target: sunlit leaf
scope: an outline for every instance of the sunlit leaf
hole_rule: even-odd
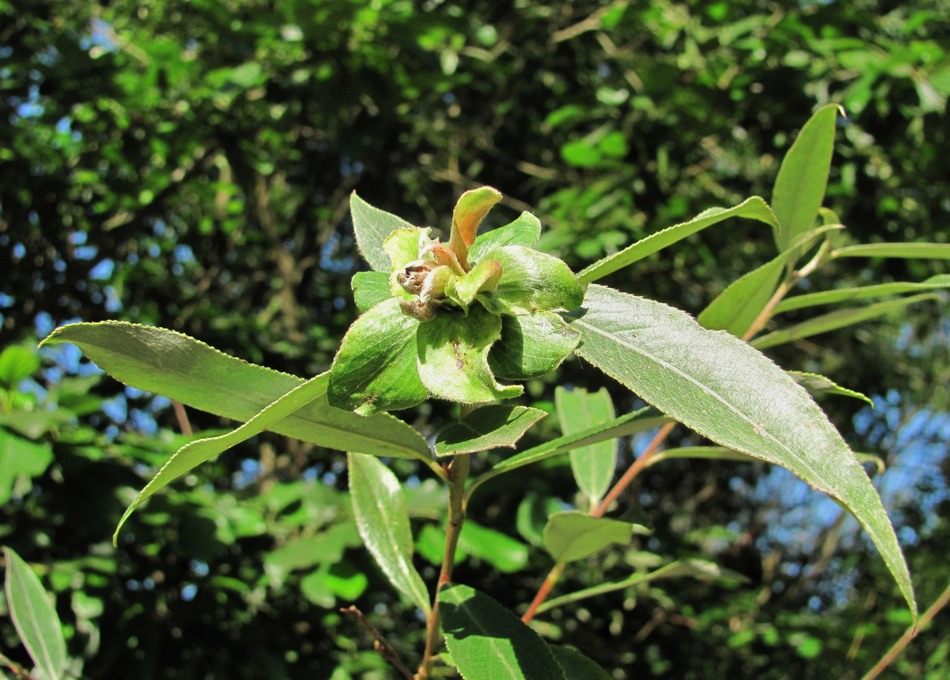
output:
[[[349,483],[353,510],[359,532],[367,548],[389,580],[408,600],[427,613],[430,609],[429,595],[424,583],[412,563],[413,543],[406,499],[398,479],[377,457],[362,454],[348,453]]]
[[[540,377],[556,369],[576,347],[580,339],[580,334],[569,326],[556,312],[537,312],[533,314],[509,315],[502,316],[501,339],[494,344],[489,354],[489,364],[497,377],[515,380],[527,380]]]
[[[417,355],[418,375],[431,393],[439,398],[465,403],[484,403],[520,395],[524,389],[519,385],[504,386],[497,383],[488,365],[487,358],[491,345],[500,337],[501,319],[475,304],[467,317],[460,313],[441,312],[435,318],[420,325],[417,338]]]
[[[563,434],[568,435],[613,421],[615,416],[613,403],[607,390],[603,388],[592,394],[583,389],[566,390],[559,386],[555,391],[555,400],[558,416]],[[570,456],[572,470],[579,487],[587,496],[592,504],[596,504],[607,490],[615,474],[617,451],[616,443],[612,439],[572,450]]]
[[[400,217],[369,205],[354,192],[351,194],[350,207],[354,230],[359,251],[370,266],[376,271],[389,273],[392,269],[392,263],[383,248],[384,241],[393,230],[403,228],[409,228],[413,226]]]
[[[61,623],[49,596],[34,572],[10,547],[3,547],[6,569],[5,590],[9,611],[18,635],[37,668],[49,679],[56,680],[65,677],[65,671],[68,660]]]
[[[907,282],[898,282],[856,287],[835,289],[794,296],[782,300],[774,309],[775,314],[802,308],[885,297],[904,293],[946,288],[950,287],[950,275],[934,275],[921,283]]]
[[[861,393],[841,386],[825,376],[813,373],[794,371],[789,371],[789,375],[813,395],[831,394],[850,397],[866,402],[873,408],[873,401],[867,396]]]
[[[555,562],[567,562],[576,561],[597,553],[612,544],[628,545],[634,534],[648,534],[649,530],[644,526],[612,519],[592,516],[580,511],[573,510],[556,513],[550,516],[543,534],[544,546]]]
[[[275,401],[235,430],[224,435],[196,440],[185,445],[173,454],[166,463],[126,509],[117,526],[113,538],[114,545],[121,527],[136,509],[146,500],[158,491],[201,464],[212,459],[222,452],[268,429],[278,422],[325,395],[329,378],[328,374],[323,374],[301,384]]]
[[[194,408],[242,422],[249,420],[266,407],[304,382],[302,378],[252,364],[230,356],[186,335],[170,330],[121,322],[69,324],[56,330],[41,344],[74,343],[109,375],[130,386],[164,395]],[[368,418],[330,407],[324,396],[282,420],[274,423],[270,428],[275,432],[330,448],[401,457],[427,458],[429,454],[425,440],[410,426],[388,414],[377,414]]]
[[[565,680],[565,676],[544,640],[513,613],[491,598],[466,585],[450,584],[439,591],[438,605],[448,648],[453,660],[465,680]]]
[[[536,246],[541,234],[541,224],[537,217],[528,212],[523,212],[517,219],[507,225],[498,228],[478,235],[469,250],[469,261],[478,263],[486,252],[502,247],[512,245],[532,248]]]
[[[419,321],[403,313],[396,298],[390,298],[376,305],[359,317],[348,329],[331,368],[328,392],[329,403],[338,408],[352,410],[368,415],[378,410],[395,410],[412,407],[425,400],[428,393],[419,377],[416,366],[416,334],[419,327]]]
[[[775,238],[779,252],[787,250],[799,236],[813,228],[824,198],[834,145],[836,121],[840,108],[836,103],[821,108],[807,121],[782,161],[773,189],[771,205],[779,223]]]
[[[862,307],[837,310],[782,329],[754,339],[750,344],[759,349],[764,349],[835,330],[883,316],[901,308],[924,301],[941,299],[937,294],[925,293],[917,295],[885,301]]]
[[[621,581],[604,583],[545,601],[538,607],[537,612],[541,613],[571,603],[659,580],[686,577],[708,582],[721,582],[727,585],[748,582],[748,578],[740,573],[720,567],[713,562],[697,559],[687,559],[670,563],[651,572],[633,574]]]
[[[604,258],[584,269],[576,276],[581,283],[592,282],[630,265],[689,236],[732,217],[739,217],[757,220],[777,229],[777,219],[765,201],[759,197],[752,197],[731,208],[710,208],[687,222],[675,225],[651,235],[618,252]]]
[[[950,244],[943,243],[905,242],[903,243],[880,243],[845,246],[832,251],[832,258],[853,257],[864,257],[869,258],[880,257],[916,259],[950,259]]]
[[[720,444],[786,468],[817,489],[835,498],[859,520],[875,543],[913,613],[917,610],[907,566],[892,526],[873,485],[847,445],[806,391],[770,360],[731,334],[704,329],[685,312],[653,301],[592,284],[585,300],[586,313],[574,323],[584,337],[576,353],[676,420]]]
[[[500,447],[514,448],[518,440],[535,424],[548,414],[543,411],[528,407],[502,404],[481,407],[464,416],[460,421],[449,425],[438,434],[434,447],[436,454],[442,456],[472,453]]]

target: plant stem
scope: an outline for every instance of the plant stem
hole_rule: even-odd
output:
[[[658,452],[661,445],[675,426],[675,421],[663,426],[657,433],[644,451],[631,465],[623,475],[605,496],[599,505],[591,511],[590,515],[594,517],[602,517],[613,503],[629,486],[638,475],[647,465],[650,459]],[[550,571],[522,618],[523,623],[530,623],[536,613],[538,608],[545,600],[558,581],[564,570],[565,562],[558,562]]]
[[[910,625],[901,637],[877,663],[874,667],[863,676],[862,680],[872,680],[880,675],[930,621],[950,600],[950,583],[933,604],[921,616],[917,623]]]
[[[442,586],[451,581],[452,573],[454,568],[456,551],[464,520],[466,509],[464,489],[470,466],[470,455],[463,454],[453,458],[447,469],[449,499],[448,516],[446,524],[446,538],[441,569],[433,600],[433,605],[427,622],[425,650],[422,661],[415,676],[416,680],[425,680],[431,677],[430,673],[435,653],[441,643],[442,639],[439,620],[438,597]]]
[[[388,661],[396,667],[405,678],[412,680],[412,673],[402,661],[398,654],[376,627],[372,625],[362,612],[354,606],[339,609],[341,613],[354,617],[367,631],[374,638],[374,647],[384,659]]]

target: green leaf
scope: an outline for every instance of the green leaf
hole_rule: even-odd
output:
[[[461,548],[470,555],[485,561],[503,573],[516,573],[526,567],[530,556],[528,546],[521,542],[505,534],[483,526],[472,521],[466,520],[459,542]]]
[[[396,228],[385,237],[383,244],[383,249],[390,261],[392,270],[403,269],[406,265],[419,259],[421,250],[429,242],[426,229],[412,227]]]
[[[49,596],[34,572],[12,548],[3,547],[6,569],[5,590],[9,611],[19,637],[37,668],[49,679],[54,680],[65,677],[65,671],[68,660],[61,623]]]
[[[119,531],[131,514],[146,500],[158,491],[201,464],[215,457],[222,452],[270,428],[278,422],[325,395],[329,376],[325,373],[299,385],[269,405],[245,423],[233,431],[223,435],[195,440],[182,447],[172,455],[166,463],[131,503],[122,516],[113,536],[113,544],[116,545]]]
[[[917,291],[938,289],[950,287],[950,275],[944,274],[933,276],[920,283],[908,282],[897,282],[858,287],[836,289],[795,296],[782,300],[774,309],[775,315],[788,311],[816,306],[884,297]]]
[[[649,467],[667,460],[679,460],[683,459],[746,462],[754,462],[759,459],[729,448],[716,446],[692,446],[690,447],[682,447],[665,450],[652,457],[645,465]]]
[[[548,415],[544,411],[523,406],[501,405],[491,405],[476,409],[457,422],[448,426],[439,433],[434,446],[437,455],[443,456],[473,453],[490,449],[504,447],[514,448],[518,440],[535,424]]]
[[[495,249],[511,245],[533,248],[537,245],[541,232],[541,224],[538,218],[529,212],[523,212],[517,219],[505,226],[478,235],[469,250],[469,260],[476,263],[480,261],[485,253]]]
[[[602,668],[592,660],[573,648],[560,645],[550,646],[556,661],[561,668],[567,680],[611,680],[611,676]]]
[[[420,325],[417,336],[417,356],[418,374],[422,382],[435,397],[469,404],[482,403],[519,396],[524,389],[520,386],[502,386],[497,383],[486,360],[491,346],[500,336],[501,320],[479,305],[474,305],[467,317],[460,313],[445,311],[437,314],[435,318]]]
[[[356,272],[351,281],[355,304],[361,313],[365,312],[377,304],[391,297],[389,275],[382,272]]]
[[[555,392],[555,401],[562,432],[568,435],[616,420],[613,403],[607,390],[603,388],[594,393],[589,393],[583,389],[575,389],[570,391],[558,386]],[[615,473],[617,452],[616,442],[610,440],[578,448],[571,451],[570,456],[572,471],[579,487],[589,498],[593,507],[597,504],[609,487]]]
[[[483,291],[489,292],[495,289],[502,274],[501,264],[492,260],[482,260],[472,268],[469,272],[455,280],[454,284],[446,294],[464,309],[468,308],[478,294]]]
[[[556,312],[538,312],[533,314],[502,316],[501,339],[493,345],[488,358],[491,369],[500,378],[516,380],[527,380],[540,377],[556,369],[576,347],[580,340],[580,334],[569,326]]]
[[[739,217],[757,220],[776,228],[778,224],[776,217],[763,199],[759,197],[752,197],[731,208],[709,208],[690,221],[672,226],[649,236],[616,253],[610,255],[585,268],[576,277],[583,284],[595,281],[632,264],[689,236],[732,217]]]
[[[412,563],[413,543],[406,499],[398,479],[378,458],[364,454],[348,453],[349,484],[354,514],[359,532],[367,548],[391,583],[411,602],[428,614],[431,609],[428,592],[424,583]]]
[[[925,293],[913,296],[880,302],[862,307],[834,311],[759,337],[750,342],[756,349],[765,349],[822,333],[828,332],[883,316],[901,308],[926,300],[941,300],[937,294]]]
[[[556,562],[567,562],[576,561],[597,553],[612,544],[627,545],[635,534],[650,534],[647,528],[640,525],[601,517],[595,517],[576,510],[554,513],[550,516],[543,535],[544,547]]]
[[[553,439],[495,464],[492,469],[493,473],[506,472],[556,456],[566,453],[577,448],[651,429],[663,425],[671,420],[667,417],[658,415],[654,409],[644,408],[619,417],[613,421],[592,427],[577,433]]]
[[[676,420],[720,444],[786,468],[817,489],[835,498],[859,520],[875,543],[913,613],[917,610],[909,574],[894,531],[873,485],[838,432],[804,389],[770,360],[731,334],[703,329],[689,315],[666,305],[598,286],[590,286],[585,302],[586,314],[573,323],[582,333],[582,342],[576,353]]]
[[[511,314],[530,314],[535,312],[561,309],[572,310],[580,305],[584,296],[583,288],[565,263],[554,257],[529,248],[518,246],[507,246],[488,251],[483,258],[501,263],[502,274],[497,286],[484,302],[491,308]]]
[[[13,388],[22,380],[32,375],[40,366],[40,358],[36,352],[25,347],[17,345],[12,345],[3,349],[0,355],[0,384]]]
[[[832,258],[851,257],[884,257],[914,259],[950,259],[950,244],[940,243],[911,242],[913,243],[886,243],[864,244],[845,246],[832,251]]]
[[[789,375],[813,395],[832,394],[850,397],[867,402],[873,409],[874,406],[873,401],[867,396],[859,392],[840,386],[830,379],[824,376],[812,373],[793,371],[788,371]]]
[[[812,229],[824,198],[834,145],[836,121],[841,106],[832,104],[823,107],[814,113],[802,129],[782,161],[773,189],[771,205],[779,224],[774,236],[779,252],[787,250],[800,235]]]
[[[775,292],[783,271],[790,262],[794,262],[807,245],[822,233],[832,229],[841,229],[840,225],[828,225],[810,231],[798,238],[793,246],[762,266],[742,276],[731,284],[704,309],[697,319],[700,324],[709,330],[725,330],[738,337],[743,337],[764,309]]]
[[[447,645],[453,661],[465,680],[564,680],[564,675],[547,645],[539,635],[510,611],[488,596],[464,585],[448,584],[438,594],[438,606]]]
[[[730,585],[737,583],[748,582],[748,578],[737,572],[720,567],[713,562],[697,559],[687,559],[668,564],[652,572],[634,574],[620,581],[604,583],[548,600],[538,607],[537,613],[541,613],[570,603],[648,583],[656,580],[687,577],[707,582],[720,581]]]
[[[357,194],[353,191],[350,202],[351,213],[358,249],[372,269],[376,271],[389,273],[392,269],[392,264],[383,248],[384,241],[393,230],[403,228],[409,228],[413,226],[401,218],[372,206],[360,198]]]
[[[20,494],[25,490],[20,486],[23,480],[41,476],[53,461],[53,449],[48,443],[39,444],[17,436],[0,427],[0,506],[5,505],[12,497],[16,488]],[[28,484],[25,489],[30,489]]]
[[[354,410],[367,415],[379,410],[397,410],[414,406],[427,399],[428,393],[419,377],[416,366],[416,335],[420,325],[417,320],[403,313],[397,299],[389,298],[364,313],[351,325],[344,338],[331,368],[328,395],[329,403],[337,408]]]
[[[114,378],[136,388],[161,394],[199,410],[244,422],[305,381],[299,377],[255,365],[230,356],[188,336],[170,330],[120,322],[74,324],[56,329],[42,344],[74,343],[93,361]],[[320,398],[289,417],[274,424],[271,431],[329,448],[405,458],[427,459],[430,455],[427,443],[411,426],[387,414],[377,414],[367,418],[331,407],[325,398]]]

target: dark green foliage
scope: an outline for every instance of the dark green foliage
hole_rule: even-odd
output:
[[[826,200],[848,228],[843,242],[946,241],[950,167],[945,111],[950,88],[949,34],[942,2],[765,3],[573,3],[249,2],[0,2],[0,297],[3,346],[22,347],[15,372],[0,371],[3,456],[27,461],[14,477],[0,476],[2,542],[45,570],[42,581],[55,594],[71,657],[83,659],[86,677],[329,677],[389,672],[360,627],[335,609],[355,601],[408,659],[419,649],[418,622],[357,544],[341,455],[266,433],[205,466],[137,512],[115,551],[108,544],[122,511],[167,458],[187,441],[168,403],[77,372],[74,355],[48,353],[39,372],[30,350],[38,337],[65,320],[117,318],[177,329],[237,356],[306,377],[327,369],[357,311],[349,282],[361,265],[348,216],[350,193],[448,234],[453,203],[462,190],[489,183],[507,194],[487,224],[498,227],[534,206],[545,227],[539,248],[563,257],[575,271],[649,233],[756,194],[767,197],[792,136],[819,104],[844,104]],[[811,495],[753,493],[768,472],[757,465],[683,460],[657,465],[623,503],[625,520],[648,523],[655,535],[597,561],[580,561],[559,587],[564,593],[654,569],[658,559],[704,556],[753,579],[732,591],[692,579],[646,585],[551,611],[547,631],[629,677],[859,677],[908,624],[887,571],[856,533]],[[821,402],[856,450],[877,453],[906,476],[883,482],[924,607],[944,588],[946,452],[950,375],[946,314],[925,303],[850,331],[823,335],[821,352],[776,349],[781,365],[819,373],[875,399],[876,411],[833,396]],[[774,256],[768,225],[736,219],[608,278],[607,283],[698,313],[731,282]],[[477,523],[531,543],[526,504],[576,500],[566,457],[496,480],[478,491]],[[455,577],[513,608],[531,599],[547,557],[538,548],[526,570],[503,574],[475,555],[460,564]],[[948,271],[945,262],[857,258],[837,261],[835,287],[924,279]],[[892,678],[948,674],[940,619],[894,667]],[[445,502],[414,480],[406,492],[414,528],[440,518]],[[600,376],[571,358],[562,365],[566,382],[597,390]],[[448,408],[437,404],[408,416],[429,435],[447,422]],[[526,386],[537,406],[553,411],[553,382],[542,378]],[[218,434],[234,423],[189,411],[200,437]],[[5,618],[1,645],[15,661],[29,663]],[[559,433],[552,417],[526,435],[522,449]],[[401,459],[390,464],[402,481],[428,472]],[[641,405],[611,382],[618,414]],[[935,468],[933,477],[910,476],[902,455]],[[812,310],[791,310],[781,327],[813,318]],[[418,556],[415,563],[428,584],[436,573]],[[318,560],[306,542],[320,539],[326,547]]]

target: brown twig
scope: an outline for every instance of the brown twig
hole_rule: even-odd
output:
[[[181,433],[186,436],[190,436],[194,433],[186,411],[182,403],[176,400],[172,400],[171,404],[177,420]]]
[[[925,628],[930,621],[950,600],[950,583],[938,598],[924,613],[916,623],[909,626],[901,637],[887,652],[868,673],[863,676],[862,680],[872,680],[880,675],[918,634]]]
[[[374,640],[374,647],[379,654],[388,662],[397,668],[403,676],[409,680],[413,677],[411,672],[401,659],[398,654],[377,628],[373,625],[357,607],[351,605],[350,607],[340,609],[339,611],[345,615],[351,616],[359,622]]]
[[[591,511],[590,515],[594,517],[602,517],[617,498],[624,492],[657,452],[677,423],[673,422],[665,425],[659,430],[645,450],[633,463],[606,495],[599,505]],[[536,614],[538,607],[542,604],[553,589],[565,569],[565,562],[558,562],[550,571],[522,618],[523,623],[530,623]]]

